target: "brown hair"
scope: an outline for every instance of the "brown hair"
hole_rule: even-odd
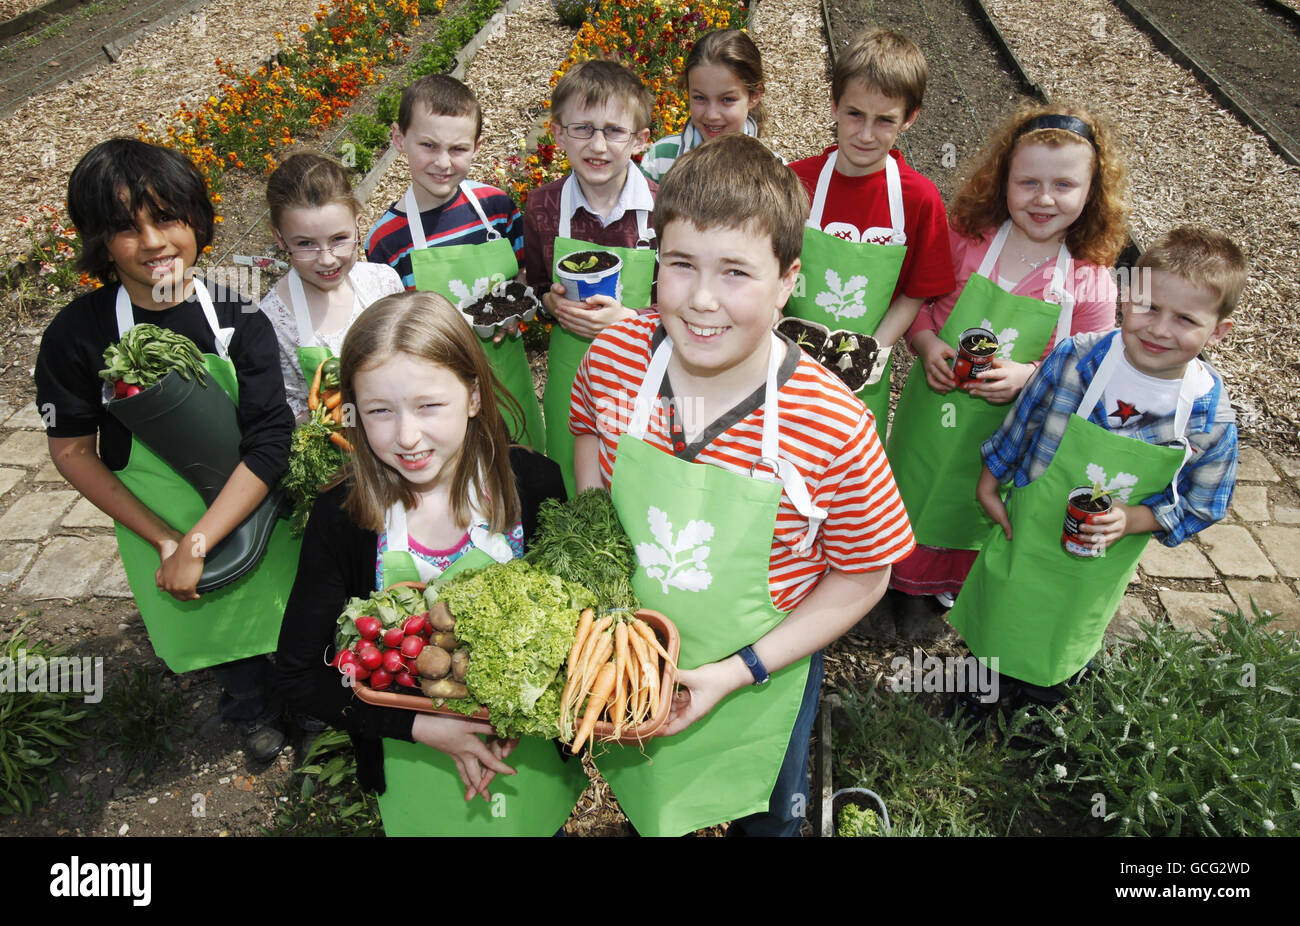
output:
[[[468,86],[450,75],[439,74],[420,77],[405,88],[400,99],[397,123],[400,131],[405,134],[409,129],[416,104],[424,106],[435,116],[467,117],[475,120],[475,142],[480,138],[482,131],[482,112],[476,97]]]
[[[737,78],[749,93],[762,93],[764,86],[764,77],[759,49],[747,33],[741,30],[729,29],[709,32],[697,40],[688,54],[681,78],[682,87],[689,92],[689,74],[696,66],[719,65],[724,67]],[[761,101],[749,111],[750,117],[754,119],[761,134],[765,119],[765,109]]]
[[[977,239],[1009,218],[1006,191],[1011,160],[1021,144],[1043,144],[1054,148],[1069,144],[1088,145],[1093,151],[1093,175],[1083,212],[1066,232],[1065,241],[1074,259],[1109,267],[1126,245],[1129,211],[1127,170],[1117,137],[1107,123],[1075,104],[1025,102],[1001,125],[979,155],[948,211],[952,227],[968,238]],[[1063,128],[1038,128],[1021,132],[1031,120],[1044,115],[1073,116],[1086,124],[1092,135],[1091,143],[1081,135]]]
[[[1180,226],[1164,234],[1148,248],[1135,263],[1135,267],[1163,271],[1179,277],[1197,286],[1209,288],[1219,298],[1218,317],[1221,321],[1234,310],[1246,283],[1248,268],[1246,259],[1236,244],[1223,233],[1196,226]]]
[[[354,422],[346,431],[355,451],[346,472],[354,479],[344,507],[355,523],[366,530],[382,530],[386,512],[398,500],[411,509],[416,503],[415,493],[403,476],[380,461],[368,444],[365,429],[357,422],[355,380],[357,373],[385,362],[398,352],[448,369],[469,389],[479,385],[480,411],[468,420],[465,438],[452,474],[451,495],[452,513],[458,524],[470,523],[470,488],[477,492],[492,531],[507,532],[520,518],[520,505],[509,457],[509,441],[497,394],[503,392],[477,339],[463,316],[439,293],[410,291],[383,297],[364,310],[348,330],[340,356],[340,378],[344,404],[353,412]]]
[[[347,206],[355,217],[361,210],[361,205],[354,193],[346,170],[335,160],[313,152],[302,151],[291,154],[277,167],[268,180],[266,194],[272,226],[278,229],[285,210],[300,208],[317,208],[336,203]]]
[[[726,134],[713,139],[681,156],[664,178],[656,197],[653,217],[657,240],[662,241],[664,230],[672,221],[685,220],[701,230],[716,228],[740,228],[751,224],[771,238],[772,248],[784,275],[802,251],[804,222],[809,210],[809,198],[799,178],[758,139],[741,134]]]
[[[637,132],[650,127],[655,97],[638,76],[626,66],[611,60],[592,59],[580,62],[566,72],[556,85],[551,98],[551,110],[554,118],[559,122],[561,112],[571,105],[591,107],[613,102],[624,106],[633,120],[632,131]]]
[[[905,119],[910,119],[921,108],[928,80],[928,66],[925,58],[918,46],[901,33],[884,29],[871,29],[857,32],[843,51],[838,54],[832,74],[832,98],[837,105],[850,81],[859,81],[885,96],[905,100]]]

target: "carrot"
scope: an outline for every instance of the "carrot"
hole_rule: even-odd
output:
[[[566,682],[561,701],[561,729],[566,732],[570,726],[570,712],[580,706],[582,695],[577,693],[577,688],[583,677],[582,667],[586,666],[591,651],[596,643],[600,632],[612,622],[612,616],[608,616],[592,624],[588,624],[581,647],[575,642],[570,654],[570,660]],[[591,616],[594,620],[594,610]],[[582,620],[580,618],[580,632]]]
[[[343,425],[343,409],[342,405],[335,405],[329,416],[332,422],[337,425]]]
[[[647,623],[636,618],[632,618],[633,629],[643,637],[649,645],[664,659],[667,664],[677,667],[675,662],[660,643],[653,629]]]
[[[604,663],[594,683],[588,705],[577,734],[570,750],[576,753],[591,734],[599,716],[614,689],[616,669],[613,663]]]
[[[613,734],[616,738],[621,733],[625,719],[624,713],[627,692],[625,687],[626,675],[626,665],[629,661],[629,654],[628,631],[626,622],[620,621],[615,627],[614,637],[615,645],[616,679],[614,706],[617,713],[610,718],[614,725]]]
[[[329,391],[327,395],[324,399],[324,404],[327,410],[333,410],[341,404],[342,400],[342,394],[341,389],[335,389]]]
[[[349,441],[339,432],[331,432],[329,436],[332,442],[348,453],[353,453],[353,448]]]
[[[594,610],[589,607],[582,610],[573,645],[568,660],[567,671],[571,674],[594,622]]]
[[[636,707],[639,701],[639,691],[640,687],[638,663],[637,658],[627,658],[625,668],[627,679],[627,695],[626,718],[628,723],[634,726],[639,722],[636,716]],[[629,650],[633,649],[629,641]],[[633,651],[632,657],[636,656]]]
[[[324,363],[322,362],[316,369],[308,395],[307,400],[309,410],[315,411],[320,404],[319,393],[323,370]]]
[[[638,686],[635,708],[633,712],[634,723],[640,724],[646,717],[646,710],[648,703],[648,678],[645,671],[645,666],[649,662],[648,651],[644,639],[637,634],[629,634],[629,642],[634,654],[634,661],[637,667]]]

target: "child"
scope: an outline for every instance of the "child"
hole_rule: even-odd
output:
[[[560,464],[568,493],[573,494],[573,438],[568,428],[570,393],[577,366],[592,339],[607,325],[637,315],[635,310],[649,308],[655,267],[651,215],[656,185],[630,166],[631,157],[646,148],[654,96],[631,70],[614,62],[594,60],[578,63],[559,80],[552,97],[552,131],[559,147],[567,154],[574,170],[569,177],[540,187],[530,194],[524,220],[526,282],[540,290],[547,311],[561,323],[551,331],[544,402],[547,454]],[[564,285],[552,282],[555,262],[574,252],[594,247],[613,252],[622,260],[619,299],[594,295],[583,303],[567,297]]]
[[[578,488],[606,485],[641,561],[632,584],[643,605],[671,615],[682,635],[680,686],[664,735],[638,749],[613,749],[598,762],[628,818],[641,833],[670,836],[741,817],[736,833],[798,835],[806,799],[808,742],[822,675],[821,650],[861,619],[886,589],[890,564],[907,554],[914,542],[886,460],[866,410],[833,375],[772,330],[796,279],[806,197],[796,177],[755,138],[729,134],[683,156],[660,190],[654,214],[659,243],[658,312],[613,325],[594,340],[575,381],[571,414]]]
[[[933,183],[907,165],[893,146],[899,135],[914,123],[920,110],[929,73],[923,54],[909,39],[893,31],[875,30],[858,33],[836,61],[832,82],[832,109],[838,142],[819,156],[791,164],[812,199],[803,245],[801,279],[785,313],[874,337],[886,352],[909,327],[924,300],[949,293],[954,287],[943,203]],[[878,437],[884,443],[889,412],[890,364],[885,358],[880,378],[857,393],[874,414]]]
[[[381,789],[380,806],[388,835],[551,835],[566,820],[587,782],[577,761],[564,763],[551,742],[524,739],[511,759],[519,775],[499,785],[506,801],[501,814],[487,787],[495,774],[516,774],[504,761],[517,744],[476,735],[492,733],[488,724],[371,706],[357,701],[320,655],[333,648],[337,621],[350,597],[364,597],[397,581],[427,581],[521,555],[542,499],[563,496],[558,468],[533,452],[510,446],[499,407],[499,386],[470,326],[440,295],[420,293],[384,297],[362,313],[348,332],[341,354],[341,386],[345,402],[355,404],[360,422],[348,435],[355,448],[350,478],[319,496],[308,524],[298,573],[284,618],[277,661],[285,697],[295,707],[348,730],[358,750],[358,776],[364,787]],[[478,793],[486,803],[467,803]]]
[[[274,646],[298,545],[289,538],[287,522],[278,522],[260,562],[244,577],[200,597],[196,591],[208,552],[255,512],[286,468],[293,417],[285,401],[271,324],[242,297],[193,277],[196,257],[212,239],[214,213],[201,175],[182,154],[132,139],[116,138],[95,146],[80,160],[69,180],[68,209],[85,245],[79,266],[106,285],[69,303],[44,333],[35,370],[38,407],[54,410],[46,431],[52,460],[69,483],[114,521],[124,568],[156,653],[176,673],[212,666],[222,688],[220,716],[240,729],[248,755],[259,762],[273,758],[285,744],[267,654]],[[138,323],[150,323],[189,337],[203,353],[210,376],[236,401],[241,440],[238,465],[209,506],[181,474],[205,462],[201,448],[168,446],[166,463],[106,410],[101,371],[104,351]]]
[[[995,660],[1004,682],[1020,682],[1024,697],[1049,705],[1065,696],[1060,684],[1085,667],[1096,652],[1150,535],[1172,547],[1225,516],[1235,482],[1238,428],[1220,375],[1197,355],[1226,336],[1248,270],[1240,250],[1221,233],[1183,226],[1158,239],[1137,263],[1144,294],[1125,298],[1120,332],[1081,334],[1060,343],[1032,377],[999,430],[980,449],[985,464],[976,489],[981,504],[1002,530],[991,532],[949,617],[976,656]],[[1081,529],[1098,547],[1095,556],[1074,556],[1062,547],[1062,527],[1068,495],[1080,484],[1107,491],[1113,503],[1109,511]],[[1000,498],[999,483],[1013,482],[1009,507]]]
[[[1126,171],[1112,131],[1084,109],[1068,105],[1031,103],[1021,107],[1000,129],[954,201],[950,242],[959,289],[923,309],[907,334],[917,357],[897,407],[888,452],[918,543],[918,550],[895,568],[890,586],[910,595],[931,594],[949,608],[992,525],[973,497],[981,466],[973,448],[995,430],[1033,370],[1056,344],[1074,334],[1112,329],[1117,301],[1108,268],[1127,241]],[[980,326],[994,332],[1000,343],[993,370],[979,375],[980,383],[957,390],[951,366],[962,331]]]
[[[395,270],[386,264],[357,262],[359,205],[343,167],[330,158],[307,152],[290,155],[272,174],[267,185],[267,200],[276,243],[290,255],[291,269],[261,301],[259,308],[271,319],[280,347],[280,360],[289,406],[299,420],[306,416],[308,388],[320,363],[338,354],[348,327],[368,304],[385,295],[403,291],[402,281]]]
[[[680,134],[667,136],[654,142],[641,162],[640,168],[650,180],[660,182],[677,158],[708,140],[730,133],[743,133],[755,137],[759,136],[763,122],[761,100],[765,88],[760,52],[746,32],[732,29],[709,32],[699,39],[688,54],[682,78],[689,100],[689,120]]]
[[[420,77],[403,91],[391,137],[395,147],[407,156],[413,182],[400,202],[392,204],[371,230],[365,245],[370,261],[387,263],[399,272],[406,288],[438,292],[456,305],[482,295],[491,285],[517,277],[523,247],[522,218],[507,195],[497,188],[467,180],[471,162],[481,142],[482,117],[479,105],[470,89],[448,74]],[[542,417],[521,337],[482,338],[494,371],[514,401],[503,408],[510,433],[541,452],[545,450]]]

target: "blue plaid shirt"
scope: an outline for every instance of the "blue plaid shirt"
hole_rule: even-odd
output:
[[[1071,416],[1076,410],[1117,332],[1081,334],[1060,343],[1030,379],[998,431],[980,447],[985,464],[998,481],[1023,487],[1041,475],[1053,458]],[[1237,431],[1235,417],[1218,373],[1206,363],[1214,382],[1212,389],[1194,401],[1186,434],[1194,452],[1178,475],[1178,500],[1175,504],[1172,484],[1163,492],[1144,501],[1162,527],[1152,535],[1166,546],[1174,546],[1225,516],[1233,491],[1237,466]],[[1133,437],[1154,445],[1175,445],[1174,418],[1171,414],[1137,430]],[[1110,431],[1100,402],[1088,418],[1090,422]]]

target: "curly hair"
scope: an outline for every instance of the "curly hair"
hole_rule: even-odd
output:
[[[1129,209],[1127,168],[1115,130],[1080,105],[1058,102],[1052,103],[1024,102],[999,128],[964,174],[964,181],[948,212],[953,229],[970,239],[978,239],[1010,217],[1006,202],[1006,189],[1011,162],[1020,145],[1030,143],[1058,147],[1068,144],[1089,144],[1081,135],[1062,128],[1039,128],[1020,134],[1029,121],[1044,115],[1067,115],[1085,121],[1092,133],[1093,173],[1083,212],[1067,231],[1065,241],[1074,259],[1109,267],[1123,250],[1127,240]]]

